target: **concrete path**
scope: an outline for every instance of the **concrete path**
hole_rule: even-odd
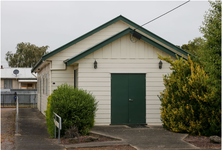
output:
[[[16,150],[63,150],[65,146],[57,144],[57,141],[50,139],[49,140],[49,135],[47,131],[45,118],[37,109],[29,108],[20,108],[19,111],[19,128],[18,133],[21,135],[16,135],[15,142],[15,144]]]
[[[97,133],[109,136],[116,137],[121,139],[127,143],[131,144],[134,147],[140,150],[167,150],[192,149],[200,149],[196,147],[183,141],[183,138],[185,138],[187,134],[183,134],[170,132],[164,129],[160,126],[155,126],[148,128],[131,128],[127,126],[94,126],[91,131],[95,133]]]

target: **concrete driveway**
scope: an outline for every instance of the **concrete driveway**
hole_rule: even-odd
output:
[[[47,131],[46,121],[44,116],[36,109],[30,108],[20,108],[19,111],[19,124],[18,135],[16,135],[15,140],[15,146],[16,150],[64,150],[64,146],[56,143],[53,143],[52,140],[49,139],[49,135]]]
[[[131,128],[127,126],[96,126],[92,128],[92,132],[108,136],[119,138],[123,140],[124,142],[128,143],[137,149],[142,150],[165,150],[190,149],[200,149],[182,140],[187,136],[187,134],[175,133],[166,130],[161,127],[163,126],[149,126],[149,128]]]

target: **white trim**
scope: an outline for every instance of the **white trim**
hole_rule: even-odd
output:
[[[18,82],[37,82],[37,80],[18,80]]]

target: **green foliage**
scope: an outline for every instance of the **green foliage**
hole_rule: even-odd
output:
[[[216,94],[218,99],[221,99],[221,1],[216,1],[214,2],[210,2],[211,7],[204,17],[203,27],[200,28],[200,32],[204,34],[203,35],[206,40],[206,41],[201,52],[201,57],[199,58],[202,63],[204,64],[205,68],[204,68],[207,73],[209,73],[211,80],[211,85],[215,87],[216,87],[217,91]]]
[[[50,47],[48,46],[37,47],[36,45],[28,43],[25,43],[21,42],[23,43],[18,43],[16,49],[17,47],[16,53],[14,54],[10,51],[7,52],[5,58],[8,63],[9,66],[12,67],[32,67],[40,60],[43,55],[47,54],[46,50]]]
[[[56,90],[52,92],[51,98],[50,109],[50,113],[54,112],[59,115],[62,119],[62,126],[61,135],[64,135],[66,131],[67,130],[72,127],[75,126],[77,127],[80,134],[84,135],[88,134],[89,130],[94,126],[94,121],[95,113],[97,109],[97,102],[95,102],[95,100],[94,96],[86,91],[81,89],[75,88],[71,86],[66,84],[62,84],[61,86],[58,86]],[[53,133],[49,132],[52,137]],[[51,128],[47,130],[51,131]],[[53,118],[55,117],[51,118],[49,119],[55,119]],[[51,117],[51,113],[49,116]]]
[[[45,112],[46,116],[46,120],[48,133],[49,133],[51,138],[55,137],[54,136],[54,131],[55,133],[54,129],[55,130],[54,120],[53,122],[54,117],[53,112],[51,108],[51,95],[46,99],[48,100],[47,103],[47,110]]]
[[[161,102],[161,116],[164,127],[169,130],[176,132],[187,132],[194,135],[220,135],[221,131],[221,110],[220,99],[218,100],[215,96],[216,92],[216,88],[209,85],[210,80],[209,76],[199,64],[193,62],[189,56],[187,61],[182,58],[174,61],[169,57],[163,57],[158,54],[160,59],[170,63],[171,67],[172,73],[164,76],[164,81],[165,89],[159,97]]]
[[[184,44],[180,47],[184,50],[185,50],[191,54],[197,56],[199,56],[201,50],[205,41],[204,40],[203,38],[199,37],[194,39],[192,40],[194,41],[189,41],[188,44]]]

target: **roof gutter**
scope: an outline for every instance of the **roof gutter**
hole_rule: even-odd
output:
[[[42,57],[33,68],[32,67],[31,73],[35,72],[35,71],[43,62]]]

